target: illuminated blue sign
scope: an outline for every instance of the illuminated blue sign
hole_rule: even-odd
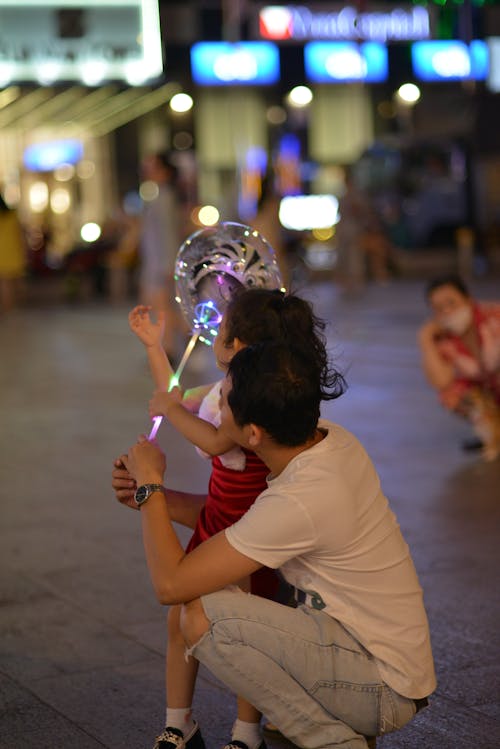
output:
[[[279,79],[280,73],[278,48],[275,44],[268,42],[249,42],[239,43],[217,42],[200,42],[191,47],[191,67],[193,80],[200,85],[238,85],[271,84],[276,83]]]
[[[373,82],[381,82],[386,80],[388,76],[388,54],[385,45],[374,42],[368,42],[360,44],[353,42],[311,42],[304,45],[304,61],[306,76],[311,81],[319,83],[340,83],[360,81]]]
[[[26,169],[33,171],[46,172],[51,171],[64,164],[75,164],[81,160],[83,156],[83,146],[81,142],[77,140],[69,139],[67,140],[53,141],[33,144],[25,149],[23,156],[23,162]]]
[[[457,40],[441,41],[418,42],[414,43],[411,50],[413,70],[415,76],[421,80],[428,81],[463,80],[468,79],[481,80],[485,79],[488,73],[488,48],[485,42],[478,40],[473,40],[469,45]]]
[[[500,90],[500,37],[491,37],[487,40],[489,55],[489,72],[487,81],[487,85],[490,91],[498,93]]]

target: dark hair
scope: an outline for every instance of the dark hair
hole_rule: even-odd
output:
[[[173,181],[177,181],[179,174],[179,170],[177,166],[174,162],[172,154],[170,151],[162,151],[151,154],[151,158],[161,167],[170,173]]]
[[[262,180],[261,187],[260,195],[257,202],[257,210],[261,209],[264,204],[271,198],[274,196],[274,177],[270,174],[266,174]]]
[[[342,395],[346,388],[346,382],[340,373],[330,369],[324,336],[325,322],[315,315],[311,303],[294,295],[288,295],[278,290],[256,288],[244,290],[234,296],[226,308],[225,320],[226,326],[226,344],[231,344],[236,337],[247,346],[267,341],[276,341],[301,349],[312,359],[319,372],[321,393],[321,398],[327,400],[333,399]]]
[[[231,389],[227,397],[236,424],[241,427],[251,423],[261,426],[277,444],[293,447],[303,444],[314,436],[320,414],[321,391],[320,372],[315,361],[304,350],[282,343],[267,341],[241,349],[229,363],[228,374],[231,378]]]
[[[455,274],[450,274],[437,277],[431,280],[426,286],[425,295],[428,300],[435,290],[444,286],[450,286],[457,290],[461,294],[465,297],[471,297],[465,282],[461,278],[461,277]]]

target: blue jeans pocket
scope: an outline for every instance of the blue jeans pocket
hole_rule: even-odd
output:
[[[379,734],[389,733],[402,727],[414,717],[416,711],[416,707],[413,700],[401,696],[396,693],[387,686],[384,686],[381,696],[380,710],[381,714],[380,727]]]
[[[315,698],[319,704],[333,716],[349,725],[356,731],[365,735],[375,735],[379,733],[380,723],[380,704],[382,688],[380,684],[368,685],[362,685],[339,681],[332,682],[318,681],[311,690],[311,696]]]

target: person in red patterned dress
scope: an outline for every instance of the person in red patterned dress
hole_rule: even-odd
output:
[[[457,275],[439,277],[429,283],[426,295],[432,311],[432,317],[420,328],[418,338],[421,351],[424,372],[430,384],[438,391],[440,400],[444,407],[468,419],[477,435],[475,440],[464,443],[464,449],[482,448],[485,460],[494,460],[500,453],[500,302],[480,302],[473,299],[463,281]]]
[[[162,415],[197,448],[198,452],[212,460],[212,467],[207,496],[195,512],[189,514],[190,500],[183,495],[179,502],[179,516],[174,519],[190,526],[195,516],[194,532],[186,549],[186,554],[211,536],[232,525],[244,514],[267,485],[268,468],[254,453],[239,447],[219,429],[220,419],[219,403],[221,382],[187,391],[183,395],[177,387],[167,393],[172,372],[161,343],[163,335],[163,319],[161,314],[155,324],[150,317],[151,307],[139,305],[129,315],[130,328],[146,346],[150,367],[158,389],[150,402],[150,416]],[[327,357],[322,331],[325,323],[314,315],[310,304],[296,296],[255,287],[235,295],[226,309],[213,347],[218,368],[225,372],[233,356],[243,347],[266,340],[298,342],[309,347],[312,357],[325,362]],[[167,705],[165,730],[156,738],[154,749],[203,749],[204,745],[198,725],[192,715],[191,707],[199,663],[192,657],[185,659],[185,645],[179,628],[180,605],[169,608],[166,667]],[[265,749],[260,727],[261,713],[242,698],[238,698],[238,715],[233,727],[231,740],[228,745],[237,749]],[[239,586],[263,597],[276,598],[280,581],[273,570],[262,568]],[[119,500],[132,506],[133,486],[123,466],[117,460],[113,477],[113,486]]]

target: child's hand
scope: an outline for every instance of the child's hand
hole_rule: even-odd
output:
[[[163,312],[158,312],[157,317],[157,322],[153,323],[149,314],[152,309],[151,305],[138,305],[132,309],[128,316],[129,324],[131,329],[143,343],[146,347],[161,346],[163,338],[165,323],[165,316]]]
[[[177,387],[168,392],[157,390],[150,401],[149,406],[149,414],[151,418],[160,415],[167,417],[170,410],[174,407],[182,403],[182,391]]]

